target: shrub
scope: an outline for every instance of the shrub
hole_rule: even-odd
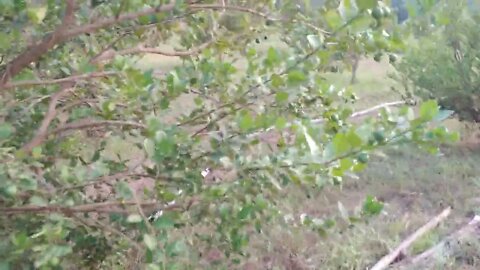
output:
[[[418,37],[417,44],[412,46],[404,55],[399,63],[395,65],[397,73],[396,79],[405,84],[406,90],[424,99],[436,98],[442,107],[455,111],[461,120],[480,123],[480,34],[478,30],[480,19],[478,14],[470,12],[462,5],[450,1],[443,2],[427,16],[433,16],[434,20],[429,23],[436,23],[430,29],[430,33]],[[415,20],[411,26],[417,27]]]
[[[358,9],[344,1],[341,13],[333,0],[330,7],[315,11],[296,12],[293,4],[277,9],[271,6],[272,1],[229,1],[227,6],[211,1],[139,1],[37,1],[35,6],[28,1],[0,1],[0,54],[3,58],[0,74],[0,266],[15,269],[79,269],[192,269],[216,267],[230,269],[256,255],[245,252],[251,239],[269,229],[271,223],[280,224],[287,230],[294,224],[323,234],[332,223],[305,216],[301,224],[285,222],[277,203],[289,195],[285,190],[287,184],[310,192],[330,183],[340,184],[345,172],[362,170],[366,165],[369,152],[384,145],[413,141],[423,147],[435,147],[436,143],[453,137],[442,128],[426,129],[426,123],[440,115],[436,102],[426,102],[417,118],[408,107],[398,110],[383,110],[381,116],[356,124],[349,121],[355,96],[347,89],[340,89],[322,77],[333,54],[353,46],[387,49],[392,41],[380,24],[373,28],[369,10],[379,5],[376,1],[357,1]],[[284,39],[260,51],[256,41],[259,33]],[[381,212],[381,204],[370,196],[362,212],[367,216]],[[145,67],[145,60],[158,55],[162,71]],[[284,137],[285,132],[293,135],[289,142]]]

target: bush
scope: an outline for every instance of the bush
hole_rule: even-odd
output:
[[[417,44],[410,47],[399,63],[395,65],[397,73],[396,79],[405,85],[406,90],[424,99],[436,98],[442,107],[455,111],[461,120],[472,122],[480,122],[480,33],[478,29],[480,21],[478,14],[473,14],[460,5],[447,1],[434,10],[435,25],[431,27],[431,33],[418,37]],[[411,22],[415,28],[415,22]]]
[[[322,76],[334,54],[356,45],[362,51],[388,50],[392,41],[380,25],[371,26],[374,21],[368,11],[378,5],[377,1],[357,1],[359,10],[345,1],[342,10],[331,0],[332,8],[298,13],[294,4],[282,6],[280,11],[271,7],[272,1],[228,1],[228,7],[213,1],[173,1],[159,5],[159,1],[42,1],[34,6],[29,1],[7,1],[0,1],[0,121],[0,264],[2,269],[193,269],[232,268],[259,254],[247,254],[249,240],[268,231],[273,222],[286,230],[296,225],[323,234],[332,224],[314,217],[294,218],[294,224],[286,222],[278,204],[289,195],[285,187],[290,185],[310,192],[330,183],[339,184],[345,172],[356,172],[365,168],[369,152],[385,145],[414,141],[422,147],[435,148],[437,142],[452,139],[451,135],[442,128],[426,129],[426,124],[440,114],[436,102],[426,102],[417,118],[410,108],[382,111],[381,117],[356,124],[349,121],[356,95],[327,81]],[[369,196],[362,212],[366,217],[381,211],[381,203]],[[263,49],[258,47],[258,33],[284,39]],[[163,70],[150,69],[144,62],[156,56]],[[292,134],[292,141],[285,138],[284,133]]]

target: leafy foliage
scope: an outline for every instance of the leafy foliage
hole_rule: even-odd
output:
[[[478,86],[479,52],[478,44],[480,40],[480,36],[477,31],[480,21],[477,13],[467,10],[466,3],[446,1],[441,1],[437,6],[431,7],[427,18],[433,18],[428,21],[428,32],[419,37],[418,44],[410,48],[402,58],[401,62],[395,66],[398,73],[397,80],[404,83],[407,91],[425,99],[435,98],[443,108],[454,110],[462,120],[473,122],[480,122],[480,94]],[[425,26],[425,16],[413,21],[409,27],[418,28]]]
[[[27,1],[1,1],[0,53],[3,59],[0,75],[0,236],[0,260],[10,268],[106,268],[125,267],[155,269],[187,269],[199,266],[231,268],[253,255],[244,252],[250,238],[262,233],[270,224],[281,222],[286,214],[275,205],[286,195],[285,186],[292,185],[307,191],[317,190],[329,183],[340,184],[345,173],[361,171],[367,165],[369,152],[385,145],[414,141],[421,147],[434,151],[436,143],[456,138],[441,127],[426,128],[441,112],[435,102],[426,102],[416,117],[408,106],[398,110],[382,108],[379,118],[370,118],[357,124],[350,120],[355,95],[347,89],[339,88],[321,76],[329,70],[329,61],[352,47],[368,54],[394,51],[402,47],[402,40],[378,23],[390,17],[372,18],[372,9],[381,7],[380,1],[340,1],[328,1],[323,9],[299,11],[293,1],[276,8],[270,1],[228,1],[227,7],[212,1],[179,1],[159,4],[155,1],[49,1],[35,5]],[[153,54],[180,58],[180,64],[159,71],[141,67],[141,62]],[[301,225],[323,234],[332,222],[307,219]],[[369,196],[363,210],[367,216],[381,212],[382,204]],[[262,51],[258,44],[259,34],[270,38],[281,37],[281,42]],[[176,44],[170,51],[164,51],[159,45]]]

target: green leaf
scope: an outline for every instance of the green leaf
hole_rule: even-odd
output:
[[[438,113],[439,112],[439,108],[437,102],[434,100],[429,100],[421,104],[420,111],[420,116],[423,120],[428,121],[432,120]]]
[[[242,131],[247,131],[253,128],[254,126],[254,120],[250,112],[246,111],[248,112],[243,113],[241,117],[240,116],[239,127]]]
[[[363,205],[363,210],[364,214],[369,215],[376,215],[380,214],[383,209],[384,206],[382,202],[380,202],[374,197],[370,195],[368,195]]]
[[[271,77],[271,83],[274,88],[279,88],[284,86],[284,79],[282,79],[282,77],[277,74],[273,74]]]
[[[47,6],[43,6],[39,7],[35,7],[29,8],[27,10],[27,14],[30,20],[35,23],[37,24],[42,22],[44,19],[47,13]]]
[[[170,137],[167,137],[160,139],[160,141],[156,142],[154,159],[157,161],[161,161],[166,157],[168,157],[174,154],[175,152],[176,145],[174,139]]]
[[[38,159],[42,157],[42,148],[41,146],[37,146],[32,149],[32,156],[34,159]]]
[[[287,76],[287,84],[290,86],[297,86],[305,81],[306,81],[307,77],[306,77],[305,73],[299,70],[293,70],[289,72]]]
[[[142,221],[142,217],[138,214],[132,214],[127,217],[127,222],[130,223],[138,223]]]
[[[340,15],[336,10],[330,10],[325,13],[324,18],[327,22],[330,28],[336,29],[340,27],[343,23],[342,17]]]
[[[274,47],[270,47],[267,52],[267,57],[265,61],[265,64],[268,66],[273,67],[277,65],[280,61],[281,60],[280,56],[278,52]]]
[[[148,234],[144,234],[143,237],[143,241],[147,247],[148,249],[153,250],[156,248],[157,244],[156,239],[152,236]]]
[[[276,102],[282,103],[288,101],[289,95],[287,92],[282,91],[278,91],[277,93],[276,91],[275,98]]]
[[[14,130],[13,126],[11,124],[7,123],[0,123],[0,141],[7,139],[13,134]]]
[[[252,213],[253,209],[251,206],[245,206],[238,212],[237,217],[238,219],[243,220],[245,219]]]
[[[275,122],[275,127],[280,130],[286,127],[287,123],[286,119],[282,117],[278,117]]]
[[[168,214],[164,214],[155,220],[153,224],[155,228],[160,229],[168,229],[173,228],[175,224],[172,218],[169,217]]]
[[[362,10],[368,9],[372,9],[376,7],[378,4],[378,0],[356,0],[357,3],[357,7]]]
[[[338,154],[342,154],[350,150],[351,148],[348,138],[342,133],[337,133],[333,139],[332,142],[334,148],[335,154],[340,155]]]
[[[316,49],[320,47],[322,42],[322,37],[318,35],[307,35],[307,39],[309,43],[312,48],[312,49]]]
[[[308,146],[310,150],[310,154],[313,156],[315,156],[319,155],[320,151],[320,149],[316,142],[315,141],[310,135],[308,132],[307,128],[304,126],[302,126],[304,135]]]
[[[361,137],[353,130],[351,130],[346,134],[346,138],[348,141],[351,147],[355,148],[359,147],[363,145],[363,141]]]

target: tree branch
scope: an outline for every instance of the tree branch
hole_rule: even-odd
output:
[[[95,180],[88,181],[84,183],[76,185],[74,185],[62,188],[58,191],[62,192],[74,189],[80,189],[88,186],[100,184],[105,183],[107,183],[113,180],[124,177],[134,177],[132,176],[139,177],[151,177],[150,175],[146,175],[135,173],[133,173],[129,170],[117,173],[100,177]]]
[[[65,86],[63,89],[52,95],[49,105],[48,110],[42,121],[42,122],[33,139],[32,139],[20,149],[26,153],[29,153],[32,149],[39,145],[47,138],[48,134],[48,128],[50,124],[55,118],[57,114],[56,105],[57,107],[58,100],[68,92],[74,89],[71,87]]]
[[[139,123],[127,121],[114,120],[110,120],[92,121],[91,120],[85,121],[80,120],[78,121],[67,124],[52,131],[49,135],[55,135],[62,132],[70,130],[76,130],[96,127],[107,126],[130,126],[136,128],[142,129],[146,129],[147,127],[146,125]]]
[[[61,25],[51,34],[47,35],[38,43],[30,47],[29,48],[6,65],[5,69],[0,75],[0,90],[2,90],[4,85],[13,77],[15,76],[32,62],[36,62],[40,57],[51,49],[56,45],[66,40],[64,36],[64,32],[74,23],[75,19],[75,15],[74,13],[76,4],[74,0],[67,0],[66,5],[65,14]]]
[[[69,28],[74,16],[75,0],[68,0],[64,19],[62,25],[60,26],[51,34],[46,35],[40,42],[32,46],[11,61],[0,75],[0,90],[4,90],[4,85],[13,77],[19,73],[31,63],[38,61],[39,58],[50,50],[56,45],[63,43],[74,37],[84,34],[94,32],[100,29],[105,28],[124,21],[136,19],[142,16],[174,10],[175,3],[165,5],[154,8],[147,8],[141,11],[124,14],[117,17],[108,18],[91,24]]]
[[[200,53],[214,42],[211,40],[196,47],[183,51],[175,51],[171,52],[162,50],[157,48],[145,47],[141,44],[135,47],[117,51],[110,49],[104,52],[97,57],[91,62],[95,63],[113,59],[117,55],[121,55],[142,54],[146,53],[153,54],[157,54],[165,56],[176,57],[192,56]]]
[[[68,207],[69,206],[51,205],[40,206],[38,205],[28,205],[16,207],[4,207],[0,208],[0,212],[5,214],[24,213],[42,213],[61,212],[67,214],[77,213],[100,212],[111,212],[113,213],[122,209],[114,209],[115,207],[128,206],[136,205],[138,203],[134,201],[106,201],[108,202],[94,203],[74,206]],[[146,202],[138,202],[142,206],[158,206],[163,205],[156,201],[148,201]]]
[[[69,82],[76,82],[80,80],[91,80],[97,78],[107,77],[110,76],[119,75],[119,72],[109,71],[103,72],[96,72],[78,75],[75,75],[63,78],[58,79],[46,80],[29,80],[21,81],[10,83],[5,84],[1,89],[8,89],[20,87],[30,87],[42,85],[48,85],[59,84]]]
[[[229,10],[238,11],[246,13],[249,13],[253,15],[259,16],[272,21],[279,21],[282,19],[272,18],[268,16],[268,15],[254,9],[249,8],[241,6],[222,5],[216,4],[193,4],[189,6],[192,9],[201,9],[222,10]]]

